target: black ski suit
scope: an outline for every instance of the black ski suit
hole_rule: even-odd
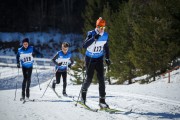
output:
[[[83,45],[83,47],[87,49],[86,51],[86,55],[85,59],[86,63],[86,78],[84,82],[82,87],[82,91],[87,91],[92,81],[94,73],[94,70],[96,70],[97,74],[97,76],[99,84],[99,94],[100,98],[105,98],[106,93],[105,90],[104,72],[104,67],[103,63],[104,53],[107,60],[108,58],[109,60],[109,54],[108,39],[108,35],[105,31],[103,35],[99,35],[97,39],[95,39],[95,37],[97,34],[95,30],[91,30],[93,31],[89,31],[87,37],[84,42]],[[96,54],[101,54],[98,56],[96,56]]]

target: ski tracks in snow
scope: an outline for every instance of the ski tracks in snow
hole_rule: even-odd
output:
[[[118,108],[124,110],[128,111],[128,110],[132,109],[132,112],[128,113],[129,112],[123,114],[117,115],[116,114],[116,118],[120,118],[127,119],[127,115],[129,119],[137,120],[141,119],[145,120],[158,119],[169,119],[180,120],[180,102],[175,100],[173,100],[157,97],[139,94],[126,92],[112,92],[108,91],[107,99],[106,100],[110,107],[118,109]],[[98,96],[92,96],[95,95],[99,95],[98,90],[89,90],[87,100],[92,104],[98,104]]]
[[[180,114],[180,102],[178,101],[168,99],[157,97],[145,95],[138,94],[132,93],[123,93],[111,92],[112,95],[119,96],[119,99],[127,99],[129,102],[134,100],[139,102],[139,104],[144,104],[144,107],[142,108],[146,109],[146,107],[150,107],[151,109],[149,110],[153,109],[155,110],[156,108],[156,104],[158,104],[157,106],[161,106],[163,107],[161,108],[160,108],[158,107],[157,110],[163,110],[165,112],[165,111],[174,113],[179,112]],[[136,105],[137,104],[133,105],[135,107]],[[163,109],[162,109],[164,106],[165,108]],[[137,108],[135,109],[139,109],[141,108]],[[166,108],[169,108],[168,109],[164,109]]]

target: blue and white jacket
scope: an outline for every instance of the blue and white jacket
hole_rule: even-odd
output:
[[[56,65],[55,68],[57,70],[60,72],[63,72],[67,71],[67,68],[70,67],[73,63],[72,55],[71,52],[68,51],[65,55],[62,50],[60,51],[58,51],[55,56],[54,56],[52,60],[55,65]],[[62,63],[61,64],[61,65],[58,64]]]
[[[86,58],[86,62],[91,62],[102,61],[105,54],[106,59],[109,59],[109,53],[108,38],[108,33],[106,32],[101,33],[99,38],[97,39],[99,40],[95,40],[94,37],[97,33],[98,35],[98,32],[96,28],[95,30],[89,31],[88,30],[87,36],[83,44],[83,47],[86,48],[86,54],[85,52]]]
[[[21,63],[21,64],[23,68],[29,68],[33,67],[33,61],[34,63],[33,56],[39,54],[41,54],[32,46],[28,46],[26,49],[22,46],[23,47],[19,48],[16,56],[17,64]]]

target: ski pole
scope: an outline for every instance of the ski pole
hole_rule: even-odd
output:
[[[37,69],[37,61],[36,63],[36,74],[38,82],[39,88],[41,91],[40,82],[39,84],[39,79]]]
[[[69,67],[68,72],[70,76],[69,80],[70,79],[71,82],[71,75],[72,77],[71,73],[71,69]]]
[[[87,76],[87,74],[90,64],[92,58],[91,56],[90,61],[88,65],[87,70],[85,75],[83,75],[83,80],[81,88],[79,93],[78,98],[75,105],[76,107],[81,94],[83,85],[85,80]],[[84,73],[84,69],[82,67],[82,69]]]
[[[86,77],[87,77],[87,73],[90,66],[90,64],[92,59],[92,55],[91,57],[88,66],[87,66],[87,70],[84,79],[83,80],[81,88],[78,96],[78,98],[76,102],[75,106],[77,106],[77,104],[79,99],[82,91],[82,88]],[[94,49],[96,44],[96,40],[94,45]],[[93,55],[93,54],[92,54]]]
[[[51,82],[55,76],[54,74],[47,86],[42,96],[41,97],[42,99],[45,94]],[[55,72],[55,75],[58,70],[58,67]]]
[[[14,100],[15,102],[16,99],[17,87],[17,79],[16,81],[16,87]],[[18,80],[19,76],[19,67],[18,69],[18,78],[17,78]]]
[[[108,81],[111,86],[111,81],[109,75],[108,77]],[[108,64],[107,69],[108,74],[110,69],[109,65]]]
[[[83,82],[82,82],[82,85],[79,93],[78,98],[77,100],[75,106],[77,106],[78,101],[81,95],[82,89],[86,77],[86,74],[85,75],[83,75]],[[88,68],[89,68],[89,65],[88,65]],[[84,69],[83,69],[83,72],[84,72]],[[89,63],[90,64],[90,63]]]

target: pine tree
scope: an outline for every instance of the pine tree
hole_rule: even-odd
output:
[[[171,28],[172,21],[170,16],[165,8],[165,6],[160,2],[155,1],[157,0],[153,0],[148,2],[145,4],[141,4],[139,1],[139,6],[136,2],[136,10],[137,12],[135,13],[137,17],[133,22],[133,32],[134,30],[133,37],[134,41],[133,42],[133,49],[130,53],[131,60],[134,64],[136,66],[137,70],[144,74],[147,74],[155,80],[155,76],[157,75],[158,70],[161,70],[167,68],[170,61],[171,56],[173,53],[173,47],[175,47],[175,44],[167,42],[167,38],[173,31]]]
[[[96,27],[95,24],[96,26],[96,21],[101,15],[103,10],[103,6],[104,2],[101,0],[88,0],[87,3],[86,8],[85,6],[85,11],[82,15],[84,19],[84,24],[83,31],[85,34],[86,36],[87,31],[94,29]]]
[[[108,2],[104,5],[103,10],[102,17],[106,22],[106,27],[105,31],[109,33],[109,32],[111,25],[111,20],[112,22],[111,18],[111,14],[112,12]]]
[[[70,80],[75,84],[80,84],[84,81],[85,77],[85,64],[84,66],[85,62],[83,58],[76,57],[74,60],[77,62],[75,64],[72,68],[74,74],[71,73],[69,74],[75,78],[75,80]]]
[[[173,28],[173,32],[171,32],[172,34],[168,36],[168,40],[170,43],[174,43],[176,46],[174,48],[174,54],[172,54],[171,59],[173,61],[172,63],[172,67],[176,66],[177,64],[178,66],[178,58],[180,58],[180,6],[179,8],[180,4],[180,1],[178,0],[172,0],[174,1],[168,0],[166,0],[162,3],[164,3],[167,10],[171,16],[172,18],[172,22],[171,31]]]
[[[118,79],[118,83],[122,83],[126,80],[129,80],[129,84],[133,82],[131,81],[134,76],[134,66],[130,60],[129,57],[129,52],[132,48],[132,38],[131,31],[132,33],[131,20],[131,9],[132,5],[128,3],[124,3],[120,5],[120,9],[118,13],[113,14],[113,21],[110,31],[110,46],[112,63],[114,63],[111,66],[111,75]]]
[[[131,80],[134,76],[139,75],[147,74],[154,77],[160,71],[166,70],[169,66],[170,62],[178,57],[180,52],[180,39],[179,35],[180,29],[180,1],[178,0],[170,1],[172,0],[158,0],[160,1],[153,0],[149,1],[139,0],[128,0],[130,1],[122,0],[104,0],[106,1],[98,0],[87,1],[86,11],[82,14],[85,21],[83,30],[85,35],[89,30],[93,30],[95,26],[95,22],[99,16],[102,16],[107,22],[106,30],[109,34],[110,45],[110,58],[112,62],[110,75],[114,77],[119,79],[118,83],[122,83],[128,79],[131,84]],[[121,1],[126,1],[124,3]]]

